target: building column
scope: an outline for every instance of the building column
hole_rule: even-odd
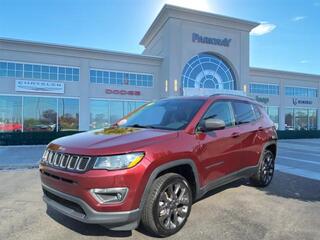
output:
[[[285,101],[285,82],[284,80],[280,80],[280,96],[279,113],[279,130],[285,130],[285,108],[286,110]]]
[[[88,61],[83,61],[81,62],[80,71],[80,83],[79,81],[80,89],[80,97],[79,102],[80,106],[79,119],[79,129],[80,131],[84,131],[89,130],[90,120],[90,113],[89,98],[90,80],[88,79],[89,71],[89,67]]]
[[[285,108],[281,106],[279,108],[279,130],[285,130]]]
[[[317,129],[320,130],[320,109],[317,109]]]

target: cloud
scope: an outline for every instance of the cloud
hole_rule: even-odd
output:
[[[261,22],[258,26],[251,30],[250,35],[255,36],[259,36],[267,34],[273,31],[276,27],[277,26],[271,23],[265,22]]]
[[[307,16],[297,16],[291,19],[291,20],[295,22],[304,20],[306,17]]]
[[[309,60],[303,59],[305,60],[301,60],[300,63],[303,64],[309,63]]]

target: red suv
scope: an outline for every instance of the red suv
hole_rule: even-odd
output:
[[[217,94],[209,97],[180,97],[164,99],[149,103],[120,120],[109,128],[91,131],[57,139],[49,144],[40,163],[41,180],[44,194],[43,198],[47,205],[63,214],[85,223],[100,224],[115,230],[130,230],[136,228],[140,223],[152,234],[163,237],[176,233],[183,227],[190,213],[193,202],[200,198],[208,191],[241,178],[248,177],[255,186],[264,187],[270,183],[273,177],[277,147],[276,143],[277,137],[274,125],[260,104],[250,98],[238,96]]]

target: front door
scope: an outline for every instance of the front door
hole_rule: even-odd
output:
[[[231,103],[229,101],[219,100],[212,104],[204,115],[199,124],[199,127],[205,119],[212,118],[222,119],[226,125],[226,129],[217,130],[208,132],[198,131],[197,135],[199,143],[198,158],[200,160],[206,174],[205,178],[207,183],[237,171],[240,169],[240,162],[239,153],[241,153],[241,146],[242,144],[239,135],[239,130],[236,125]]]

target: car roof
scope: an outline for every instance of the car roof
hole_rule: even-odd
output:
[[[170,99],[178,99],[176,100],[183,99],[188,99],[203,100],[208,100],[209,98],[209,96],[174,96],[172,97],[166,97],[161,99],[161,100]]]
[[[163,98],[164,99],[194,99],[205,100],[218,98],[221,99],[229,99],[240,100],[244,100],[260,104],[257,101],[251,97],[243,95],[239,95],[222,93],[220,94],[213,94],[209,96],[202,96],[198,95],[192,96],[178,96]]]
[[[224,93],[218,93],[208,96],[202,96],[198,95],[192,96],[177,96],[169,97],[161,99],[161,100],[170,99],[188,99],[193,100],[191,99],[198,100],[206,100],[204,101],[211,99],[224,99],[248,101],[255,104],[261,106],[259,107],[263,107],[263,105],[255,100],[254,98],[244,95],[239,95]]]

